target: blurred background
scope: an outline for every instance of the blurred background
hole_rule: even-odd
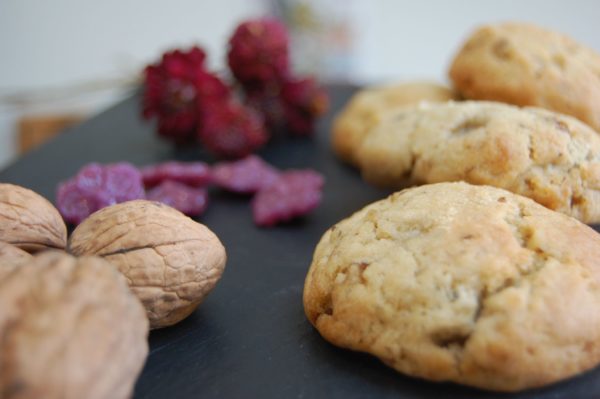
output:
[[[287,23],[292,35],[292,57],[295,71],[316,73],[324,82],[367,84],[414,79],[426,79],[447,82],[446,72],[451,58],[470,31],[482,23],[510,20],[529,21],[567,34],[600,52],[600,3],[593,0],[456,0],[449,2],[437,0],[222,0],[217,2],[186,0],[155,1],[151,0],[52,0],[0,0],[0,169],[49,136],[108,107],[130,93],[146,64],[155,62],[165,50],[199,44],[208,52],[208,64],[215,70],[223,70],[227,41],[235,26],[243,19],[265,15],[276,15]]]

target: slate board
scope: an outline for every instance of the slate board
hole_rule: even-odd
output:
[[[324,341],[305,318],[302,305],[303,282],[316,244],[327,228],[367,204],[388,194],[364,183],[356,171],[339,162],[330,150],[329,133],[332,116],[344,104],[355,89],[348,86],[331,87],[332,111],[319,122],[317,138],[311,139],[275,139],[260,155],[279,168],[314,168],[326,176],[323,204],[310,216],[290,224],[270,229],[256,228],[252,222],[249,202],[246,198],[215,192],[211,193],[209,210],[199,220],[213,230],[223,242],[228,252],[228,262],[222,280],[197,311],[180,324],[150,333],[150,354],[135,391],[135,398],[322,398],[506,398],[567,399],[600,397],[600,368],[548,388],[511,395],[491,393],[451,384],[430,383],[398,374],[371,356],[337,348]],[[198,148],[177,149],[156,137],[153,125],[139,119],[139,96],[134,92],[131,97],[28,154],[0,173],[0,181],[24,185],[53,200],[55,187],[59,181],[75,174],[80,167],[91,161],[102,162],[128,161],[140,166],[172,159],[189,160],[207,159]]]

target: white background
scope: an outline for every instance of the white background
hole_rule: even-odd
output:
[[[14,123],[20,115],[73,109],[94,113],[115,101],[124,94],[118,89],[111,89],[75,96],[57,90],[93,83],[111,86],[111,80],[133,78],[146,63],[154,61],[162,51],[174,46],[187,46],[198,42],[208,51],[210,65],[217,69],[222,67],[226,41],[234,26],[242,19],[263,14],[268,8],[268,0],[222,0],[218,1],[182,0],[159,1],[125,0],[0,0],[0,94],[5,100],[0,105],[0,169],[14,158]],[[355,40],[352,55],[351,79],[362,83],[423,78],[445,81],[448,63],[462,41],[474,27],[482,23],[509,20],[530,21],[565,33],[600,52],[600,3],[593,0],[455,0],[451,1],[433,0],[402,1],[390,0],[330,0],[328,4],[347,8],[355,24]],[[53,94],[43,101],[24,103],[6,102],[6,94],[25,93],[30,97],[34,94]]]

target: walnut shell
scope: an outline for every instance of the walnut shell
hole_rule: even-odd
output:
[[[67,231],[63,220],[57,209],[46,199],[33,191],[16,185],[5,183],[0,183],[0,240],[16,246],[29,252],[34,252],[50,248],[64,249],[67,241]]]
[[[103,257],[116,266],[126,277],[133,291],[141,300],[147,311],[151,328],[159,328],[174,324],[191,314],[213,288],[223,272],[226,260],[225,249],[215,234],[203,225],[194,221],[171,207],[155,202],[137,200],[119,204],[105,208],[93,214],[79,225],[71,235],[67,250],[76,255],[97,255]]]
[[[0,242],[0,280],[4,278],[7,275],[15,268],[19,265],[25,263],[29,261],[33,258],[32,255],[19,248],[7,243]]]
[[[30,262],[21,265],[0,282],[0,397],[15,399],[43,398],[48,399],[117,399],[130,397],[137,377],[141,370],[148,351],[148,322],[139,300],[130,292],[122,275],[106,261],[97,257],[83,257],[78,259],[59,251],[50,251],[39,255]]]

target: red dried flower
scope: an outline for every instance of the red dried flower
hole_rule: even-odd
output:
[[[203,123],[198,133],[201,143],[210,151],[218,156],[228,158],[241,158],[255,151],[267,142],[268,136],[261,116],[254,110],[236,102],[232,101],[226,103],[204,108],[203,113]]]
[[[157,117],[159,133],[179,141],[185,141],[194,130],[196,123],[196,90],[194,84],[195,77],[204,67],[205,53],[196,46],[187,51],[177,50],[165,53],[159,63],[145,67],[145,87],[143,99],[143,114],[145,118]]]
[[[314,131],[315,122],[318,117],[326,112],[329,106],[329,98],[327,92],[320,86],[314,78],[300,78],[288,80],[283,83],[280,96],[283,104],[283,109],[284,117],[288,130],[294,134],[304,136],[311,135]]]
[[[246,104],[253,108],[262,115],[265,123],[265,127],[272,133],[277,132],[285,126],[285,118],[283,104],[280,97],[281,89],[279,85],[270,85],[260,89],[250,90],[246,92]]]
[[[289,39],[285,25],[274,19],[263,18],[245,21],[238,26],[229,41],[228,63],[234,77],[238,80],[244,93],[246,107],[233,101],[232,89],[216,75],[207,71],[204,64],[206,55],[198,46],[185,50],[176,50],[165,53],[160,62],[147,67],[145,71],[145,89],[143,95],[143,115],[147,118],[157,118],[159,134],[180,143],[188,143],[196,139],[217,156],[232,158],[242,157],[260,148],[268,139],[267,131],[287,131],[293,134],[305,136],[313,134],[316,118],[325,112],[328,106],[328,96],[313,78],[292,77],[289,63]]]
[[[194,83],[196,90],[198,100],[200,104],[211,104],[217,102],[221,102],[228,101],[231,95],[231,90],[219,77],[206,71],[200,71],[196,77]]]
[[[285,78],[289,71],[289,40],[287,30],[282,23],[274,19],[263,18],[247,21],[239,25],[229,41],[228,62],[231,71],[237,80],[244,86],[262,86],[264,83]]]
[[[204,70],[205,52],[197,47],[193,47],[187,51],[176,50],[165,53],[159,63],[146,67],[143,98],[143,114],[145,118],[156,117],[158,122],[158,131],[160,135],[167,137],[177,142],[186,142],[191,140],[199,122],[197,103],[200,98],[206,97],[207,101],[229,97],[229,88],[217,77]]]

